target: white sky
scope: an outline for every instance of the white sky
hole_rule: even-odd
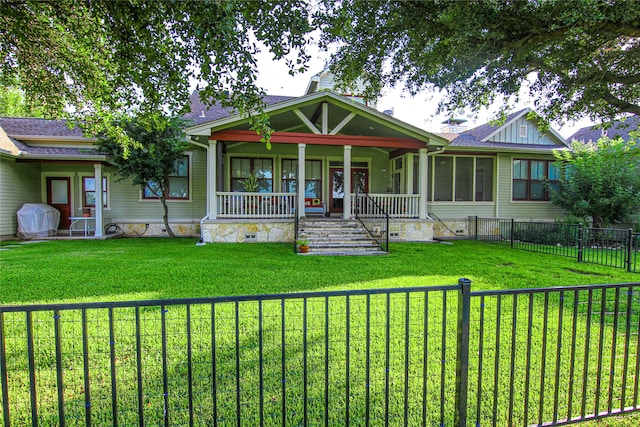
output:
[[[434,94],[425,92],[413,97],[403,92],[402,88],[387,89],[382,97],[378,99],[377,109],[381,111],[393,108],[395,118],[431,132],[439,132],[443,126],[442,122],[449,118],[448,114],[436,115],[438,99]],[[290,76],[284,62],[273,61],[265,49],[257,56],[258,62],[259,76],[256,83],[270,95],[302,96],[305,92],[310,78],[323,70],[325,62],[328,58],[328,53],[316,53],[309,62],[309,69],[306,73]],[[469,129],[485,123],[495,118],[499,105],[489,111],[482,111],[477,114],[477,119],[472,118],[471,114],[465,115],[456,114],[455,117],[461,117],[469,120],[466,124]],[[587,119],[577,122],[569,122],[561,126],[551,124],[563,137],[568,138],[579,129],[594,124]],[[528,104],[526,97],[521,97],[522,101],[511,111],[516,111],[526,107],[534,108],[532,104]]]

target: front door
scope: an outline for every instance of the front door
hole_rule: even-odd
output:
[[[344,189],[344,168],[330,168],[330,184],[331,188],[330,195],[330,207],[329,211],[333,213],[343,213],[344,199],[345,194]],[[356,189],[360,192],[368,192],[368,169],[360,168],[351,168],[351,192],[355,193]]]
[[[70,225],[69,217],[72,216],[72,211],[70,194],[70,177],[47,177],[47,204],[59,210],[60,212],[60,222],[59,229],[68,229]]]

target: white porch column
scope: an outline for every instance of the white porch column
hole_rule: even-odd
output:
[[[343,179],[344,190],[343,209],[343,219],[349,219],[351,215],[351,158],[352,146],[348,145],[344,145],[344,163],[343,170],[344,174]]]
[[[423,149],[419,149],[419,218],[422,219],[427,219],[428,189],[429,182],[428,177],[428,165],[427,148]]]
[[[207,151],[207,194],[206,192],[207,200],[207,214],[209,219],[217,219],[217,181],[216,183],[217,175],[217,140],[209,140],[209,147]]]
[[[104,209],[103,200],[102,163],[94,163],[95,183],[95,228],[94,237],[103,237],[103,207]]]
[[[296,210],[298,218],[302,218],[305,213],[305,190],[306,186],[305,184],[306,172],[305,168],[306,164],[305,159],[306,144],[302,143],[298,143],[298,160],[297,183],[297,208]]]
[[[408,195],[412,195],[414,192],[413,184],[414,172],[413,153],[408,153],[406,159],[406,165],[405,169],[406,173],[406,180],[405,193]]]

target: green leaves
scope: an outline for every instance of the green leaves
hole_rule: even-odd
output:
[[[180,115],[189,108],[189,93],[195,82],[203,91],[202,99],[212,103],[219,102],[246,116],[260,115],[264,107],[261,90],[255,84],[257,70],[253,56],[256,52],[256,42],[262,42],[277,59],[287,57],[293,73],[303,71],[309,58],[305,50],[310,29],[307,2],[300,0],[277,2],[247,1],[148,1],[144,0],[96,1],[57,0],[53,2],[24,0],[0,3],[0,84],[6,85],[18,80],[30,105],[41,107],[47,116],[53,118],[64,116],[79,122],[91,121],[88,130],[103,131],[122,114],[145,114],[163,110],[170,116]],[[266,136],[271,130],[261,121],[256,129]]]
[[[445,90],[445,98],[440,105],[440,111],[451,111],[467,107],[475,111],[503,100],[507,103],[516,100],[522,89],[528,90],[536,108],[547,121],[586,117],[611,119],[624,112],[640,114],[640,16],[640,1],[572,2],[569,8],[564,0],[537,2],[526,0],[505,1],[483,0],[476,1],[372,2],[364,0],[347,0],[339,2],[325,0],[318,21],[323,31],[322,45],[337,44],[338,48],[331,62],[331,67],[341,80],[348,83],[363,77],[373,93],[378,93],[382,87],[405,83],[411,93],[436,88]]]
[[[595,227],[608,226],[611,222],[623,221],[640,209],[640,149],[633,138],[626,142],[621,139],[602,138],[596,143],[588,143],[574,142],[572,151],[554,152],[560,172],[560,191],[552,191],[552,202],[579,217],[591,216]]]

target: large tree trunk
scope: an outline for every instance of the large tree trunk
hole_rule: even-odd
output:
[[[167,205],[165,197],[164,196],[160,198],[162,204],[163,210],[163,220],[165,228],[167,232],[170,237],[174,238],[176,237],[171,228],[169,224],[168,217],[168,205]]]

